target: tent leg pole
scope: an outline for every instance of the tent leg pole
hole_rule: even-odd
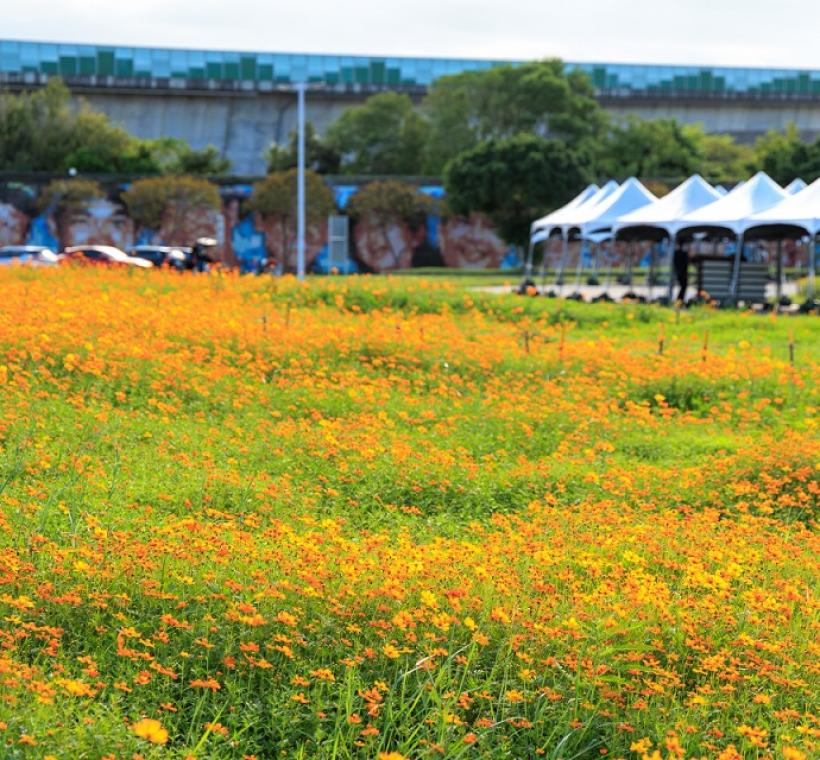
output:
[[[559,297],[562,294],[564,272],[568,255],[568,231],[562,231],[562,253],[557,276],[556,283],[557,284]]]
[[[602,244],[599,244],[595,249],[592,268],[592,278],[597,284],[599,268],[600,260],[600,255],[602,247]]]
[[[736,239],[737,245],[733,266],[730,290],[730,296],[733,304],[737,306],[738,298],[738,289],[740,274],[740,269],[742,256],[743,240],[743,234],[738,234]]]
[[[542,282],[545,276],[546,266],[546,261],[548,252],[549,242],[549,238],[547,238],[542,247],[542,260],[539,267],[539,273],[538,275]]]
[[[579,253],[578,263],[576,267],[575,286],[576,293],[580,288],[580,284],[583,265],[583,243],[581,249]],[[594,243],[591,245],[595,245]]]
[[[656,254],[654,241],[650,247],[649,273],[647,283],[647,302],[651,303],[653,294],[653,285],[655,277],[655,254]]]
[[[525,264],[524,279],[528,278],[532,272],[533,265],[534,245],[532,241],[529,241],[528,252]]]
[[[808,300],[811,301],[815,298],[815,282],[816,260],[816,252],[817,238],[816,233],[811,235],[809,240],[808,271],[807,296]]]
[[[776,250],[776,299],[777,303],[775,307],[779,306],[783,293],[783,268],[782,245],[782,239],[778,239]]]
[[[674,302],[673,300],[674,292],[675,277],[674,260],[674,253],[677,237],[675,233],[667,238],[668,242],[668,256],[669,260],[668,273],[668,286],[667,293],[668,301],[671,306]]]

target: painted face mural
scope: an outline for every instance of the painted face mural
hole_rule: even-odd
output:
[[[498,268],[507,251],[508,246],[502,241],[492,228],[488,219],[481,214],[471,214],[467,219],[460,217],[450,217],[442,221],[439,230],[441,250],[445,266],[449,267],[475,269]]]
[[[295,272],[297,268],[296,235],[294,230],[273,218],[256,216],[256,227],[264,233],[265,247],[270,268],[280,268],[287,272]],[[327,242],[327,225],[323,223],[307,224],[305,236],[305,265],[308,270]]]
[[[211,237],[221,242],[224,238],[224,219],[219,210],[204,206],[192,208],[171,202],[165,209],[156,242],[168,245],[190,246],[200,237]]]
[[[426,239],[426,230],[424,226],[414,231],[405,223],[398,219],[389,224],[380,224],[371,216],[365,216],[357,221],[354,227],[354,239],[356,252],[360,260],[372,271],[379,272],[410,268],[413,264],[414,252]]]
[[[127,249],[134,243],[134,230],[132,220],[128,217],[124,207],[105,199],[96,199],[88,202],[82,209],[74,209],[64,212],[57,221],[60,241],[64,247],[89,244],[114,246],[123,250]]]
[[[39,212],[37,201],[43,187],[15,182],[0,183],[0,245],[40,244],[53,248],[90,244],[111,245],[127,251],[135,244],[190,246],[200,237],[215,238],[219,244],[213,252],[224,264],[254,273],[266,269],[281,272],[296,272],[295,229],[284,230],[275,220],[262,218],[242,206],[254,189],[249,183],[221,186],[222,205],[218,208],[170,202],[165,208],[157,226],[139,226],[128,216],[126,207],[118,201],[124,186],[104,188],[111,194],[71,208]],[[329,256],[326,220],[307,226],[306,267],[322,271],[357,271],[386,272],[417,267],[492,268],[518,265],[514,250],[500,239],[484,216],[475,214],[465,218],[440,218],[435,212],[413,225],[396,218],[383,224],[371,215],[350,222],[346,257],[336,249],[332,263]],[[335,187],[337,206],[343,214],[347,199],[359,189],[356,185]],[[443,197],[443,189],[431,186],[420,190],[433,198]]]
[[[26,243],[30,220],[27,215],[12,205],[7,203],[0,203],[0,246],[11,245],[18,245]]]

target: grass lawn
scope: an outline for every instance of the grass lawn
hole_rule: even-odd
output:
[[[320,277],[301,284],[290,278],[179,275],[166,272],[2,269],[0,281],[0,745],[8,758],[554,758],[812,758],[820,755],[818,700],[818,364],[817,318],[572,302],[477,293],[474,278]]]

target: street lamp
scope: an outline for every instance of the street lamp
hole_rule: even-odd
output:
[[[297,231],[297,278],[303,281],[305,277],[305,136],[305,97],[306,83],[302,82],[296,85],[298,99],[297,104]]]

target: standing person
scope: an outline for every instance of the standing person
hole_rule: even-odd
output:
[[[676,280],[679,286],[678,301],[685,303],[687,289],[688,287],[688,279],[689,257],[687,249],[679,242],[675,248],[673,256],[673,264],[675,272]]]

